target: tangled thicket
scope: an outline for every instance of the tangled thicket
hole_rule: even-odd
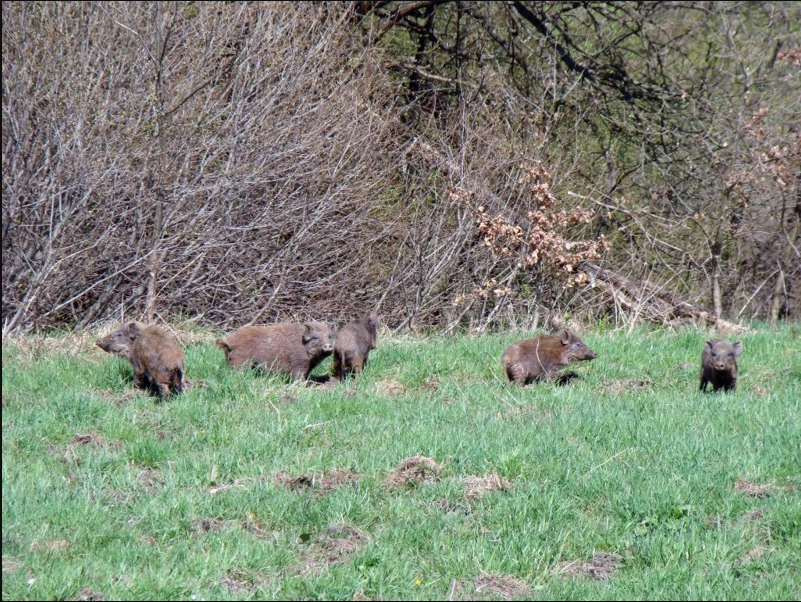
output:
[[[801,311],[801,137],[797,128],[801,10],[793,3],[494,3],[444,2],[263,3],[5,2],[2,7],[3,88],[2,153],[3,334],[135,315],[151,319],[183,316],[220,327],[308,316],[335,321],[373,310],[391,327],[479,328],[536,324],[543,313],[608,314],[619,320],[649,315],[645,283],[658,287],[664,304],[689,303],[728,319],[797,317]],[[640,291],[621,303],[619,278]]]

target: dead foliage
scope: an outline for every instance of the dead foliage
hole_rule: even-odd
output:
[[[771,484],[758,484],[739,477],[735,483],[734,488],[735,492],[739,493],[748,497],[763,498],[778,492],[784,491],[788,488]]]
[[[379,393],[383,395],[395,397],[404,394],[406,390],[406,388],[401,382],[393,378],[388,380],[379,381],[376,385]]]
[[[338,523],[328,527],[314,539],[306,556],[302,573],[319,575],[325,571],[330,565],[343,563],[349,560],[354,553],[363,548],[368,539],[361,530],[342,523]]]
[[[553,571],[557,574],[570,577],[577,576],[582,576],[591,578],[599,581],[603,581],[609,578],[617,569],[622,557],[614,553],[600,552],[595,554],[590,561],[561,561]]]
[[[505,600],[522,599],[530,599],[533,593],[530,587],[521,580],[511,575],[483,574],[474,580],[475,593],[484,596],[499,597]]]
[[[272,529],[259,518],[249,512],[248,513],[245,519],[240,520],[240,524],[243,530],[260,539],[268,539],[277,540],[281,533]]]
[[[93,591],[92,588],[84,587],[73,597],[68,599],[75,601],[101,601],[106,599],[104,594]]]
[[[234,569],[223,576],[221,583],[231,593],[237,595],[249,594],[257,589],[263,584],[263,580],[255,576],[249,574],[242,570]]]
[[[262,476],[257,478],[253,477],[248,477],[238,478],[229,483],[215,484],[209,487],[207,491],[210,495],[214,495],[220,492],[229,490],[230,489],[243,486],[256,481],[263,482],[266,478]]]
[[[767,553],[774,551],[774,549],[766,545],[760,544],[743,553],[738,559],[738,563],[742,565],[758,561]]]
[[[443,467],[431,458],[423,456],[415,456],[403,460],[397,469],[389,474],[383,481],[385,485],[391,488],[396,488],[411,484],[418,484],[431,483],[438,479]]]
[[[485,495],[486,493],[494,491],[503,491],[512,488],[512,483],[506,479],[500,476],[496,473],[491,474],[483,477],[475,476],[469,476],[464,479],[466,487],[465,496],[468,500],[473,501]]]
[[[226,527],[238,524],[238,521],[232,520],[225,520],[214,518],[203,517],[192,520],[192,530],[198,533],[203,534],[211,532],[218,532],[222,530]]]
[[[285,471],[280,471],[275,475],[274,479],[277,484],[287,489],[295,491],[307,489],[313,489],[322,493],[326,493],[345,485],[353,485],[359,481],[362,476],[358,473],[343,469],[334,469],[332,470],[326,470],[320,475],[312,475],[302,474],[292,477]]]
[[[23,566],[21,562],[11,557],[3,556],[2,561],[2,572],[15,572]]]
[[[34,540],[29,547],[30,551],[34,551],[41,550],[50,552],[67,550],[72,545],[66,540],[54,540],[42,541]]]
[[[108,389],[97,390],[96,394],[102,399],[112,402],[117,405],[121,405],[141,396],[145,396],[145,393],[138,389],[132,389],[127,389],[119,393],[116,393]]]
[[[151,468],[143,468],[137,477],[137,483],[144,488],[145,491],[150,495],[156,494],[163,484],[163,478],[159,472]]]
[[[88,445],[101,446],[105,444],[107,439],[102,435],[97,435],[90,433],[84,434],[76,434],[74,438],[72,443],[78,445]]]
[[[604,381],[602,386],[606,390],[615,395],[618,395],[636,390],[650,387],[653,383],[647,378],[643,379],[619,379]]]

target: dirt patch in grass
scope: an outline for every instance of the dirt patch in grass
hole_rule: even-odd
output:
[[[607,391],[616,395],[618,395],[635,390],[642,389],[652,386],[651,380],[646,378],[644,379],[618,379],[606,381],[601,386]]]
[[[246,594],[250,594],[261,586],[265,582],[261,578],[249,574],[241,570],[235,569],[223,576],[221,583],[228,591],[235,595]]]
[[[600,552],[595,554],[591,560],[586,562],[580,561],[561,561],[553,571],[557,574],[570,577],[575,576],[582,576],[591,578],[600,581],[607,580],[617,569],[622,557],[616,554],[605,552]]]
[[[245,519],[224,519],[205,517],[197,518],[192,521],[192,531],[198,534],[205,534],[211,532],[219,532],[227,528],[239,527],[243,530],[260,539],[269,539],[276,540],[280,537],[280,533],[272,530],[268,527],[259,519],[249,512]]]
[[[321,538],[321,546],[325,553],[325,561],[330,564],[342,562],[363,546],[366,541],[364,534],[358,529],[347,525],[343,523],[337,523],[327,529]]]
[[[483,574],[474,579],[472,583],[452,581],[448,598],[452,600],[495,600],[499,599],[508,600],[524,599],[529,600],[533,598],[534,591],[524,582],[516,577],[508,575]]]
[[[342,486],[355,484],[362,478],[361,474],[342,469],[334,469],[332,470],[326,470],[320,475],[312,475],[302,474],[292,477],[285,471],[280,471],[275,475],[274,479],[277,484],[290,490],[295,491],[307,489],[314,489],[322,493],[327,493],[336,489]]]
[[[742,565],[758,561],[767,553],[774,551],[773,548],[760,544],[742,554],[738,559],[738,563]]]
[[[72,545],[66,540],[54,540],[42,541],[34,540],[29,547],[30,551],[34,551],[41,550],[49,552],[62,551],[67,549]]]
[[[429,376],[422,382],[419,388],[422,391],[435,391],[439,389],[440,385],[439,380],[432,376]]]
[[[92,588],[84,587],[73,597],[68,599],[74,601],[101,601],[106,599],[104,594],[93,591]]]
[[[381,381],[376,384],[379,393],[386,396],[398,396],[404,394],[406,391],[406,387],[399,381],[393,378]]]
[[[386,486],[392,488],[400,487],[411,484],[420,484],[431,483],[437,480],[442,470],[442,466],[431,458],[423,456],[415,456],[403,460],[397,469],[389,474],[383,481]]]
[[[211,532],[218,532],[224,529],[226,526],[230,526],[234,524],[238,524],[238,521],[232,520],[225,520],[214,518],[203,517],[192,520],[192,530],[197,533],[203,534]]]
[[[789,488],[771,484],[760,484],[740,478],[735,482],[734,489],[736,492],[749,497],[761,498],[766,497],[775,493],[788,490]]]
[[[343,563],[348,561],[352,555],[361,549],[366,545],[367,538],[361,530],[342,523],[338,523],[328,527],[313,540],[304,559],[304,563],[301,573],[318,575],[326,571],[329,566]]]
[[[143,487],[147,494],[152,495],[156,494],[163,485],[163,477],[156,470],[149,468],[143,468],[140,472],[137,478],[138,484]]]
[[[79,454],[78,450],[87,446],[96,448],[109,447],[118,448],[122,445],[120,441],[108,442],[103,434],[87,433],[79,433],[74,436],[72,441],[62,448],[58,446],[50,446],[49,451],[59,456],[61,460],[67,464],[81,465],[82,460]]]
[[[742,518],[747,522],[756,521],[760,520],[763,516],[762,510],[758,509],[752,509],[744,514]]]
[[[240,522],[242,529],[260,539],[270,539],[276,541],[278,540],[281,534],[280,532],[272,529],[262,521],[262,520],[251,513],[248,513],[246,518],[241,520]]]
[[[132,388],[133,389],[127,389],[119,394],[107,389],[96,390],[96,395],[102,399],[113,403],[117,405],[122,405],[141,396],[145,396],[145,392],[141,390]]]
[[[102,434],[98,435],[91,433],[85,434],[76,434],[71,444],[78,445],[88,445],[101,446],[106,444],[106,439]]]
[[[15,572],[23,566],[21,562],[11,557],[3,556],[2,561],[2,572]]]
[[[464,479],[465,483],[465,496],[468,500],[473,501],[485,495],[486,493],[494,491],[503,491],[512,488],[512,483],[496,473],[491,474],[483,477],[475,476],[469,476]]]
[[[433,508],[439,511],[447,513],[459,513],[467,516],[471,514],[472,510],[469,504],[457,502],[455,503],[445,498],[436,498],[432,503]]]

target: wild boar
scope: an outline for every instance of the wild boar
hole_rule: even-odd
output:
[[[289,374],[298,379],[307,379],[314,368],[333,351],[332,341],[335,337],[335,331],[328,325],[317,321],[303,323],[286,322],[270,325],[243,327],[216,343],[223,350],[229,365],[233,367],[257,367],[269,371]]]
[[[353,319],[337,333],[334,349],[334,374],[337,379],[341,379],[348,374],[360,375],[368,359],[369,352],[376,347],[378,319],[374,314],[357,319]]]
[[[731,344],[722,340],[714,339],[706,342],[702,352],[702,365],[700,375],[700,391],[705,392],[708,384],[712,383],[713,393],[722,388],[725,392],[736,390],[738,368],[737,359],[742,351],[742,344],[739,340]]]
[[[136,386],[143,389],[154,388],[162,401],[172,394],[183,392],[185,384],[184,363],[184,354],[169,334],[155,326],[144,326],[136,322],[131,322],[118,328],[107,336],[97,341],[97,345],[105,351],[126,357],[132,364]]]
[[[554,377],[559,370],[574,361],[593,360],[597,355],[577,335],[570,330],[564,330],[554,335],[542,335],[538,337],[517,342],[507,347],[502,356],[502,363],[505,373],[510,381],[523,385],[546,378]]]

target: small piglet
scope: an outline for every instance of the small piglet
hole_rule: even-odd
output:
[[[702,354],[702,364],[700,376],[700,391],[706,392],[708,383],[712,383],[713,393],[722,388],[727,392],[734,391],[736,387],[738,367],[737,360],[742,351],[742,344],[739,340],[731,344],[722,340],[714,339],[706,342]]]
[[[314,368],[333,351],[332,339],[336,337],[334,329],[322,322],[312,321],[303,324],[287,322],[270,325],[243,327],[216,343],[223,350],[230,367],[258,367],[268,371],[287,373],[298,379],[307,379]]]
[[[357,319],[353,319],[337,333],[336,342],[334,348],[334,374],[337,379],[341,379],[348,374],[360,375],[368,359],[369,352],[376,347],[378,319],[374,314]]]
[[[534,381],[556,376],[557,371],[574,361],[591,360],[597,356],[574,332],[566,329],[554,335],[542,335],[538,337],[517,342],[507,347],[502,357],[503,368],[509,380],[522,385],[529,384]]]
[[[182,393],[185,385],[184,364],[184,354],[169,334],[155,326],[144,326],[136,322],[131,322],[118,328],[107,336],[97,341],[97,345],[106,352],[123,356],[131,362],[133,368],[136,386],[143,389],[151,387],[156,388],[160,399],[164,400],[172,393]]]

